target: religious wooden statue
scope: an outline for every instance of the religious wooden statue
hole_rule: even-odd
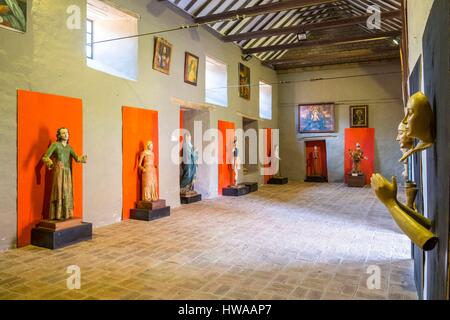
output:
[[[155,156],[153,150],[153,141],[148,141],[146,145],[146,149],[140,154],[139,163],[139,168],[142,172],[142,176],[141,195],[142,201],[154,201],[158,200],[158,196],[157,191],[158,187],[157,174],[157,169],[155,165]]]
[[[319,151],[317,146],[315,146],[314,145],[312,154],[313,164],[313,176],[321,175],[320,168],[319,169],[320,163],[320,158]]]
[[[234,176],[234,186],[238,186],[237,182],[238,178],[238,170],[240,170],[241,169],[240,164],[239,151],[237,147],[237,137],[235,137],[233,143],[232,155],[233,154],[232,168]]]
[[[349,154],[352,161],[352,169],[351,173],[356,175],[361,175],[362,173],[360,169],[360,164],[362,160],[368,160],[368,158],[364,156],[363,150],[361,148],[359,143],[356,143],[356,147],[355,150],[353,150],[349,149]]]
[[[180,177],[180,195],[188,195],[197,194],[194,190],[194,184],[196,176],[197,170],[198,153],[192,144],[191,140],[191,136],[188,132],[184,136],[181,152]]]
[[[69,144],[69,132],[68,128],[63,127],[58,129],[56,135],[57,141],[52,143],[42,158],[42,160],[49,170],[53,170],[53,175],[50,201],[49,220],[64,220],[73,218],[73,211],[74,205],[73,201],[72,166],[72,159],[79,163],[86,163],[87,159],[87,155],[78,156]]]

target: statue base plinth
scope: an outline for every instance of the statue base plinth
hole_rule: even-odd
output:
[[[180,194],[180,200],[181,204],[188,204],[198,202],[202,200],[202,198],[201,194],[195,193],[188,193],[184,194]]]
[[[327,177],[321,176],[307,176],[307,178],[303,181],[308,182],[312,182],[323,183],[328,181]]]
[[[273,177],[269,179],[267,183],[269,184],[273,184],[280,185],[287,184],[288,182],[288,178],[286,177]]]
[[[166,201],[161,199],[157,199],[159,200],[151,201],[140,201],[136,202],[136,208],[139,209],[146,209],[153,210],[162,208],[166,207]]]
[[[222,195],[225,196],[242,196],[247,194],[251,191],[249,191],[249,187],[245,185],[238,185],[236,186],[230,186],[222,189]]]
[[[36,227],[31,230],[31,244],[33,245],[50,249],[57,249],[83,241],[90,240],[92,239],[92,223],[83,222],[79,219],[69,219],[61,221],[53,220],[42,220]]]
[[[77,218],[72,218],[74,219],[60,220],[41,220],[36,226],[36,227],[43,228],[56,231],[57,230],[61,230],[72,227],[77,226],[82,224],[82,220]]]
[[[130,218],[132,219],[144,221],[150,221],[159,219],[165,217],[170,216],[170,206],[163,206],[165,207],[151,209],[143,208],[130,209]],[[165,199],[164,201],[163,199],[164,203],[165,205]]]
[[[366,183],[366,179],[364,174],[354,176],[354,175],[350,173],[350,174],[347,175],[347,183],[348,187],[360,187],[360,188],[364,187]]]
[[[258,183],[256,182],[243,182],[245,183],[241,183],[240,185],[247,186],[249,189],[249,193],[258,191]]]

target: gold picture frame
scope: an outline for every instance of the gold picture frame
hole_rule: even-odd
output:
[[[160,37],[155,37],[154,53],[153,62],[153,69],[161,72],[168,75],[170,74],[170,70],[172,50],[172,44],[166,40]]]
[[[185,52],[185,59],[184,78],[184,82],[192,85],[197,86],[198,79],[198,75],[199,59],[197,56],[191,53],[187,52]]]
[[[369,124],[368,105],[358,105],[354,106],[350,106],[349,110],[350,122],[350,127],[353,128],[366,128],[370,125]]]
[[[241,97],[245,99],[250,100],[250,94],[251,90],[250,83],[250,68],[241,63],[239,63],[239,97]]]

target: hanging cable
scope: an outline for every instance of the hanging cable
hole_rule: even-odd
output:
[[[275,82],[265,82],[265,84],[272,85],[282,85],[298,83],[307,82],[323,81],[330,80],[347,79],[361,77],[368,77],[384,75],[388,75],[401,74],[401,72],[382,72],[378,73],[364,74],[351,75],[331,77],[321,78],[316,78],[297,80],[283,80]],[[260,87],[259,82],[258,84],[240,85],[232,85],[221,87],[211,88],[206,89],[208,90],[215,90],[231,88],[246,87],[250,86],[251,87]]]
[[[229,22],[237,20],[245,19],[247,15],[237,15],[230,18],[224,19],[218,19],[217,21],[201,23],[197,23],[188,25],[183,25],[176,27],[168,29],[164,29],[159,31],[150,32],[141,34],[110,39],[93,42],[92,43],[93,45],[108,42],[121,40],[135,38],[152,35],[157,34],[165,33],[182,30],[186,29],[199,28],[200,26],[207,25],[214,23],[223,22]]]

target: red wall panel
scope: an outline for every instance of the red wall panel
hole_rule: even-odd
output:
[[[18,136],[17,173],[18,177],[17,192],[17,212],[18,216],[17,223],[17,246],[21,247],[30,244],[31,238],[31,229],[43,218],[48,218],[50,196],[52,181],[52,171],[47,170],[41,159],[52,142],[56,141],[56,132],[59,127],[67,127],[70,131],[69,143],[78,155],[83,155],[83,149],[82,100],[80,99],[22,90],[18,90],[18,125],[17,132]],[[74,217],[82,218],[83,199],[82,194],[82,165],[74,162],[72,169],[74,204]],[[89,165],[89,156],[86,165]]]
[[[233,122],[229,122],[220,120],[218,122],[218,129],[221,135],[221,139],[219,136],[219,144],[218,157],[219,161],[218,168],[218,194],[222,196],[222,188],[227,187],[234,183],[234,176],[232,172],[232,156],[231,151],[233,147],[233,141],[235,133],[235,125]]]
[[[374,171],[374,148],[375,128],[346,128],[344,134],[345,134],[344,163],[344,170],[345,182],[347,182],[347,174],[351,172],[352,167],[352,163],[351,159],[349,155],[349,149],[354,150],[356,147],[356,143],[360,143],[361,148],[368,160],[361,160],[361,170],[365,175],[366,180],[366,184],[370,184],[370,179]]]
[[[312,155],[314,150],[314,146],[317,146],[319,150],[320,154],[319,155],[321,161],[320,162],[320,169],[321,175],[328,178],[327,171],[327,163],[326,142],[323,140],[320,140],[316,141],[308,141],[305,143],[306,147],[306,156],[307,162],[306,166],[307,172],[306,171],[307,176],[308,176],[312,175],[313,167],[313,160]]]
[[[152,139],[154,148],[155,160],[155,165],[159,168],[159,156],[158,127],[158,112],[146,109],[124,106],[122,109],[122,156],[123,160],[122,169],[123,201],[122,220],[129,219],[131,209],[135,207],[135,202],[140,200],[141,195],[140,172],[138,172],[138,162],[140,154],[144,149],[147,141]],[[158,188],[159,195],[159,171],[157,168]]]
[[[272,129],[270,128],[264,128],[265,144],[266,147],[265,150],[265,155],[264,153],[265,158],[263,163],[265,163],[263,166],[266,168],[270,168],[270,158],[272,155],[273,150],[271,150],[272,146]],[[271,170],[269,169],[264,169],[264,183],[265,185],[268,181],[268,180],[273,176],[269,174]]]

